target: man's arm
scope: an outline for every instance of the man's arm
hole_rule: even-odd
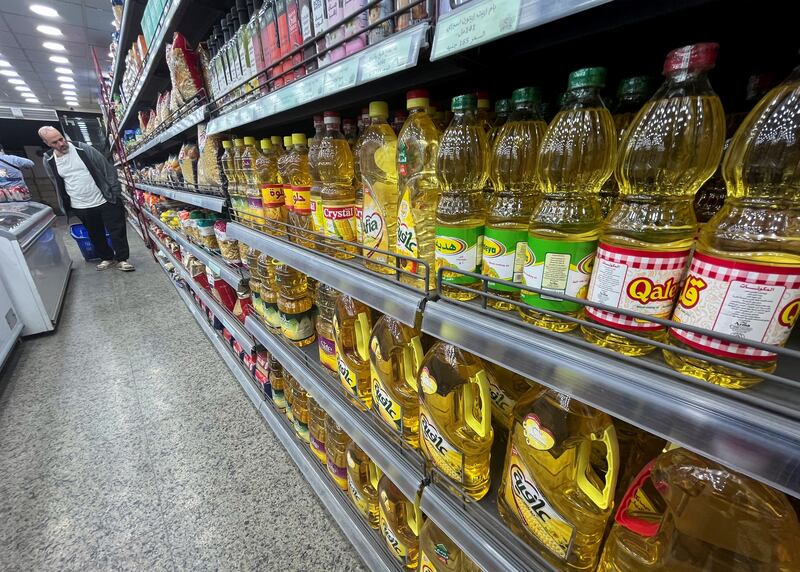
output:
[[[2,160],[10,164],[19,169],[26,168],[34,168],[34,162],[29,159],[17,156],[11,155],[3,155]]]
[[[121,196],[121,188],[116,169],[110,161],[101,153],[91,145],[85,144],[84,147],[94,163],[100,168],[103,175],[113,194],[118,197]]]

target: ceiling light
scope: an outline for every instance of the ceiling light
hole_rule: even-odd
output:
[[[0,75],[2,75],[8,77],[19,77],[19,75],[16,71],[10,70],[0,70]]]
[[[20,92],[23,96],[27,96],[34,97],[34,95],[32,91],[26,86],[27,87],[23,90],[19,90]]]
[[[63,75],[57,77],[58,81],[63,82],[70,83],[74,83],[74,79],[72,77]]]
[[[68,96],[77,96],[77,93],[73,90],[62,90],[63,95]]]
[[[58,51],[65,51],[66,49],[63,44],[62,44],[55,42],[43,42],[42,46],[47,49],[49,50]]]
[[[59,16],[58,12],[54,9],[50,7],[38,4],[34,4],[29,7],[32,12],[41,16],[50,17],[54,18]]]
[[[66,89],[75,89],[75,85],[71,83],[61,83],[60,86],[61,88]]]
[[[61,56],[50,56],[49,59],[52,62],[62,64],[69,64],[69,60],[65,57]]]
[[[15,85],[15,90],[25,92],[29,92],[30,90],[31,89],[27,86],[23,86],[17,85],[16,87]]]
[[[11,65],[8,61],[2,60],[0,60],[0,67],[11,67]]]
[[[25,101],[29,103],[33,103],[37,104],[40,103],[38,99],[34,98],[25,98]]]
[[[21,79],[9,79],[8,82],[13,85],[25,85],[25,81]]]
[[[56,67],[54,71],[57,73],[64,74],[72,75],[73,71],[69,68],[63,67]]]
[[[36,30],[43,34],[51,36],[61,36],[62,34],[60,29],[53,26],[45,25],[40,25],[36,27]]]

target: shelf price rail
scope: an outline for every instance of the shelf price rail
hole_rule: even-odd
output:
[[[226,199],[222,196],[203,194],[191,191],[172,188],[164,186],[141,183],[135,183],[135,188],[142,191],[160,195],[189,204],[221,213],[226,205]]]

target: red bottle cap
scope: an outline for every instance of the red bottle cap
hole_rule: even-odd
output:
[[[355,120],[351,118],[347,118],[343,119],[343,125],[355,125]]]
[[[313,117],[313,121],[315,124],[320,123],[323,121],[323,116],[319,115],[314,115]]]
[[[669,75],[677,71],[687,71],[698,72],[707,71],[714,68],[719,49],[719,44],[715,43],[699,43],[676,49],[670,52],[666,58],[663,71],[665,75]]]
[[[418,89],[416,90],[412,90],[407,92],[406,96],[407,100],[413,99],[424,98],[428,98],[429,94],[427,90],[423,89]]]
[[[333,117],[338,118],[340,117],[340,114],[337,112],[331,111],[325,111],[323,115],[324,115],[324,119],[325,118]]]

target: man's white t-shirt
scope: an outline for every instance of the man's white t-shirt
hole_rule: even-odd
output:
[[[72,208],[83,209],[100,206],[106,202],[87,167],[78,155],[75,147],[69,142],[69,151],[61,156],[55,155],[55,160],[58,173],[63,178],[66,192],[70,197]]]

